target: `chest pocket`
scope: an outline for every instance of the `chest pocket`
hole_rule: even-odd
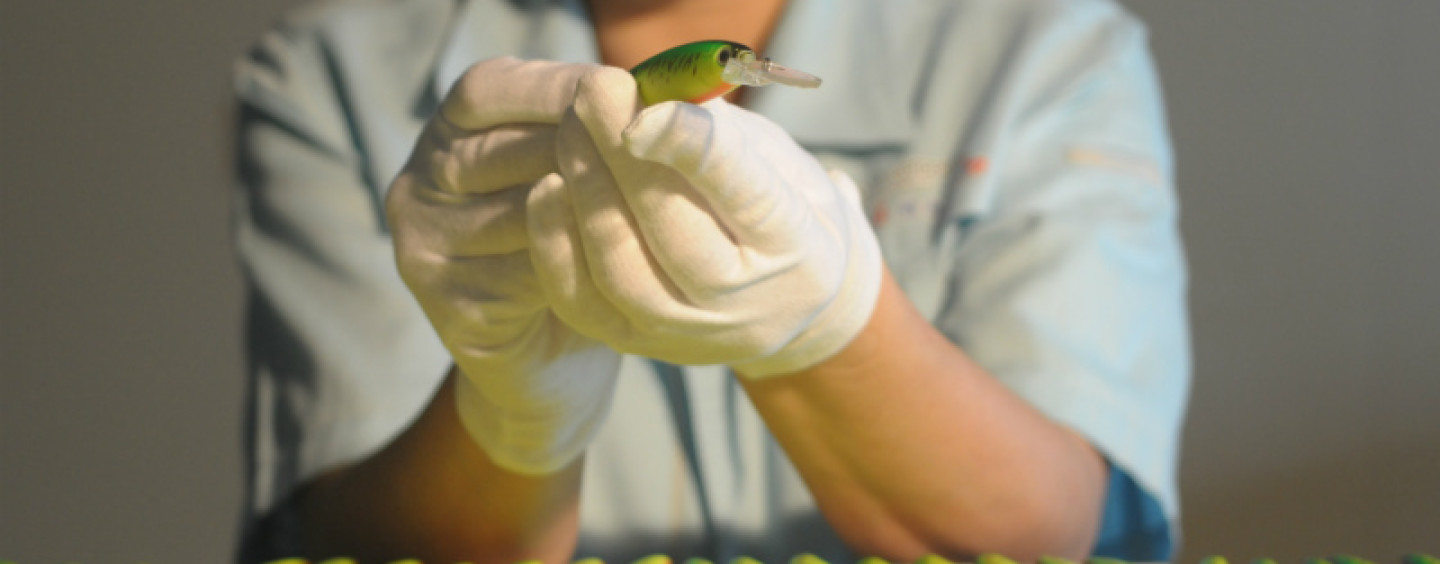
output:
[[[965,219],[953,213],[955,195],[946,187],[954,185],[953,162],[912,156],[897,148],[864,153],[815,152],[817,158],[825,167],[841,170],[850,175],[861,189],[867,213],[880,245],[887,265],[909,298],[927,318],[934,319],[943,307],[954,266],[954,250],[961,237]]]

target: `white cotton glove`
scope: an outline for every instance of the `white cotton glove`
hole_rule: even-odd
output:
[[[554,149],[556,126],[573,99],[576,81],[600,67],[543,62],[525,62],[508,58],[477,63],[457,82],[423,132],[410,159],[389,190],[387,208],[399,270],[464,376],[457,384],[457,409],[464,427],[495,463],[513,471],[531,474],[552,473],[574,460],[592,439],[608,411],[619,365],[619,353],[566,327],[550,310],[537,282],[528,248],[525,201],[533,185],[557,182]]]
[[[778,126],[764,118],[718,99],[701,106],[666,102],[641,111],[632,78],[617,69],[606,69],[581,79],[573,111],[560,122],[556,154],[564,181],[539,185],[530,195],[528,215],[533,258],[544,293],[554,311],[571,326],[622,351],[680,364],[727,364],[746,377],[759,377],[792,372],[815,365],[838,352],[864,327],[876,303],[883,269],[878,244],[863,211],[856,186],[843,172],[828,173]]]

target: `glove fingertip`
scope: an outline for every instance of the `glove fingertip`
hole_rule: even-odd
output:
[[[679,123],[688,104],[677,102],[664,102],[645,109],[626,127],[622,134],[624,145],[631,155],[640,159],[672,165],[674,154],[678,148],[676,142],[684,139],[671,140],[680,133]]]
[[[532,239],[540,233],[546,233],[554,226],[557,212],[568,211],[569,207],[564,190],[564,179],[558,174],[552,173],[547,175],[533,185],[527,195],[526,204],[527,228]]]
[[[597,141],[606,140],[610,143],[618,143],[620,132],[642,106],[634,78],[627,72],[619,68],[602,66],[586,74],[578,81],[574,95],[574,110],[577,116]]]
[[[633,77],[627,72],[619,68],[606,66],[600,66],[587,73],[578,81],[576,89],[577,102],[580,97],[588,97],[593,98],[602,96],[606,99],[622,101],[638,106],[639,102],[638,90]]]

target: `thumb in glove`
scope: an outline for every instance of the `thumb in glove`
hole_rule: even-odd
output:
[[[387,208],[399,271],[454,359],[462,376],[457,383],[457,411],[466,430],[495,463],[517,473],[538,474],[553,472],[572,462],[592,440],[609,408],[619,364],[619,353],[570,329],[551,311],[537,282],[528,247],[525,209],[532,188],[560,183],[554,156],[555,132],[561,116],[571,104],[576,81],[599,67],[543,62],[524,62],[507,58],[477,63],[457,82],[423,132],[410,159],[388,191]]]
[[[619,350],[681,364],[728,364],[746,376],[759,377],[801,370],[834,355],[860,331],[873,309],[882,272],[878,246],[861,209],[855,184],[842,174],[829,174],[781,129],[764,118],[717,100],[703,106],[666,102],[640,111],[630,77],[604,71],[581,80],[573,111],[563,118],[557,132],[557,159],[564,186],[545,194],[533,193],[528,212],[534,262],[548,302],[568,325]]]

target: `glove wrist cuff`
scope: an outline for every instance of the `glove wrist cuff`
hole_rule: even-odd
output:
[[[864,215],[857,196],[849,202],[848,225],[852,249],[846,265],[845,280],[832,300],[816,316],[807,328],[774,354],[758,359],[732,364],[731,368],[746,377],[756,379],[797,372],[813,366],[830,358],[846,347],[867,325],[876,305],[883,278],[883,261],[878,242]]]
[[[536,375],[500,375],[478,371],[467,371],[462,365],[456,384],[456,408],[462,425],[470,436],[498,466],[519,474],[540,475],[553,473],[567,466],[582,454],[598,433],[611,407],[618,374],[613,365],[607,369],[567,374],[560,373],[553,364]],[[507,386],[494,386],[496,379],[523,379],[532,384],[526,397],[519,397]],[[500,398],[492,388],[508,389]]]

